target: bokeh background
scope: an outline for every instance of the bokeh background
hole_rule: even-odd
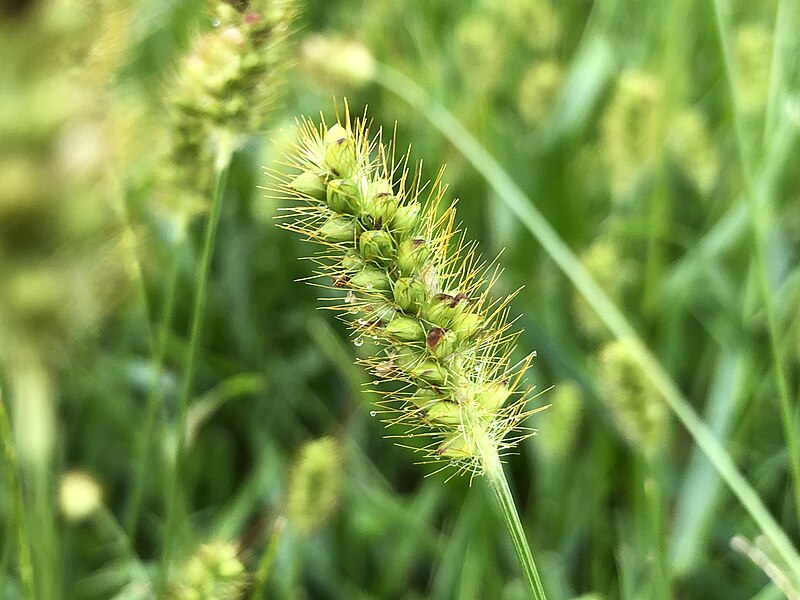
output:
[[[797,484],[791,477],[800,373],[800,178],[797,167],[800,131],[800,6],[796,0],[733,1],[443,0],[300,0],[263,103],[241,107],[255,122],[234,155],[224,195],[188,412],[186,449],[176,453],[180,397],[213,168],[207,146],[181,131],[174,114],[189,86],[181,76],[188,62],[201,82],[225,72],[228,63],[198,53],[197,40],[221,26],[210,4],[198,1],[20,0],[0,7],[0,387],[12,428],[2,430],[0,597],[26,597],[23,536],[29,541],[35,598],[244,598],[264,580],[263,597],[285,599],[519,599],[527,595],[510,541],[482,481],[440,473],[388,439],[362,388],[368,376],[352,362],[371,348],[355,345],[331,312],[318,310],[320,290],[295,281],[310,275],[309,245],[274,225],[280,202],[266,191],[297,117],[311,116],[365,113],[434,178],[442,165],[461,220],[489,258],[502,252],[498,294],[523,288],[511,306],[523,330],[519,353],[538,352],[527,381],[541,392],[532,406],[550,406],[528,420],[538,433],[507,458],[507,472],[550,599],[797,599],[800,585],[663,400],[634,351],[618,340],[505,196],[497,193],[472,161],[457,121],[497,162],[495,173],[511,178],[617,307],[741,470],[790,540],[798,546]],[[178,473],[174,521],[166,525],[169,480]],[[173,549],[164,559],[164,534],[171,526]]]

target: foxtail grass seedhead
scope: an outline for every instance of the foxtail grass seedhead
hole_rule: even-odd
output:
[[[305,443],[293,468],[287,495],[287,516],[291,524],[299,531],[305,534],[309,534],[316,530],[330,518],[337,508],[341,493],[343,452],[337,440],[331,437],[325,437]]]
[[[198,127],[209,127],[227,130],[234,134],[249,134],[263,129],[265,116],[276,98],[278,89],[288,58],[286,45],[296,11],[292,0],[254,0],[243,5],[217,0],[212,3],[214,30],[198,37],[191,52],[180,65],[173,101],[182,117],[188,122],[196,121]]]
[[[374,374],[385,422],[402,427],[401,439],[424,438],[412,446],[432,460],[441,461],[471,472],[482,472],[484,457],[512,446],[530,433],[518,427],[527,414],[524,410],[528,390],[521,387],[521,378],[533,355],[513,365],[510,360],[519,333],[511,331],[507,308],[511,297],[493,299],[488,292],[500,273],[496,266],[480,259],[475,242],[468,241],[456,222],[455,206],[445,206],[441,173],[434,182],[423,182],[418,171],[412,177],[407,158],[396,159],[394,143],[384,143],[380,132],[371,138],[366,119],[345,120],[329,127],[304,120],[298,127],[298,142],[287,154],[287,171],[276,174],[275,197],[286,204],[284,228],[297,232],[323,248],[313,257],[320,286],[333,291],[333,307],[351,327],[356,347],[368,337],[379,350],[375,356],[360,361]]]
[[[609,410],[620,433],[628,443],[648,457],[653,457],[664,448],[669,432],[669,415],[658,394],[634,358],[626,341],[616,339],[602,348],[598,355],[598,379],[603,401]]]

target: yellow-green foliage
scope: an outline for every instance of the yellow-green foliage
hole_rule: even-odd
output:
[[[443,207],[444,191],[439,179],[431,184],[409,176],[406,159],[396,160],[393,146],[369,135],[364,119],[324,128],[307,121],[300,127],[298,145],[290,150],[287,161],[295,170],[278,174],[277,196],[289,204],[286,228],[302,234],[324,247],[314,258],[320,275],[332,290],[348,292],[337,307],[354,332],[356,346],[367,336],[382,348],[375,357],[363,361],[381,386],[383,412],[389,422],[404,426],[409,437],[432,438],[421,450],[432,460],[442,460],[468,470],[481,471],[483,456],[514,445],[515,441],[506,437],[523,420],[526,391],[520,387],[521,377],[532,357],[512,365],[511,356],[518,334],[511,331],[507,316],[510,297],[495,299],[488,294],[497,272],[478,257],[476,243],[466,240],[456,224],[454,206]]]

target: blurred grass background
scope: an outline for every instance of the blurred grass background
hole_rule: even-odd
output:
[[[792,572],[759,537],[760,531],[669,411],[624,344],[619,343],[530,232],[436,124],[435,100],[453,114],[520,187],[619,308],[729,453],[796,547],[800,541],[796,488],[791,476],[800,376],[800,177],[796,168],[800,127],[800,5],[794,0],[647,3],[528,0],[454,2],[310,0],[300,4],[284,86],[263,131],[236,151],[225,192],[179,478],[174,558],[164,566],[165,494],[175,447],[181,382],[206,214],[202,196],[186,201],[161,185],[176,168],[169,151],[167,111],[176,68],[198,34],[214,26],[205,2],[42,2],[64,6],[46,19],[22,2],[7,4],[0,22],[0,344],[3,401],[10,409],[15,443],[5,445],[1,499],[0,597],[25,598],[18,532],[27,525],[36,598],[151,598],[160,576],[177,582],[214,560],[240,562],[256,585],[259,564],[267,567],[264,598],[514,599],[527,597],[511,544],[480,481],[436,475],[387,440],[360,387],[368,379],[351,361],[370,349],[352,345],[342,325],[317,306],[318,290],[294,281],[309,275],[306,245],[273,225],[278,205],[263,189],[296,117],[305,114],[335,120],[332,98],[392,133],[432,179],[441,164],[465,226],[488,257],[503,251],[499,292],[525,287],[512,304],[525,330],[521,350],[539,353],[528,380],[546,392],[535,401],[553,406],[529,419],[539,433],[508,458],[507,470],[550,599],[783,598],[764,571]],[[431,97],[426,107],[407,104],[408,87],[380,75],[373,60],[405,75]]]

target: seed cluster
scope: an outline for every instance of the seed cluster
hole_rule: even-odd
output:
[[[365,119],[355,121],[353,128],[348,119],[327,129],[305,120],[298,129],[298,143],[289,154],[290,173],[277,173],[276,197],[293,205],[284,209],[288,218],[282,227],[301,233],[324,248],[314,256],[318,275],[331,281],[330,289],[347,291],[334,297],[335,307],[353,329],[356,346],[371,338],[381,351],[362,362],[375,374],[388,422],[406,426],[403,438],[425,436],[429,442],[413,446],[435,460],[442,460],[472,472],[482,472],[482,457],[509,447],[532,432],[520,428],[528,390],[520,390],[520,380],[533,355],[512,366],[510,359],[519,332],[511,332],[507,309],[511,296],[494,301],[487,293],[500,273],[494,264],[483,261],[455,223],[455,208],[443,206],[444,187],[440,176],[433,182],[422,183],[418,174],[410,179],[407,158],[394,162],[394,144],[383,144],[380,133],[371,140]]]

